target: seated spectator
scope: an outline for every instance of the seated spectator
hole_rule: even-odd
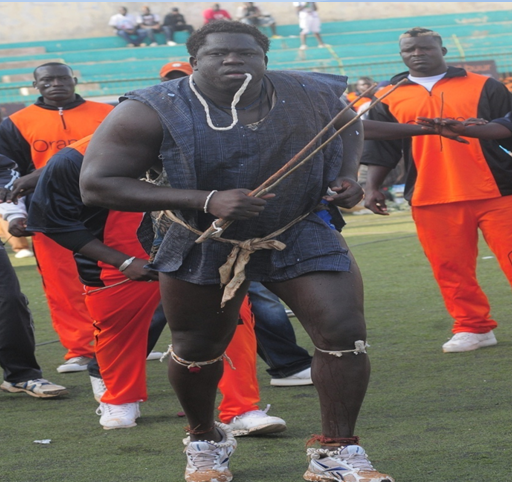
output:
[[[181,31],[186,30],[191,34],[194,30],[193,26],[186,23],[184,16],[180,13],[178,7],[173,7],[170,13],[165,16],[163,25],[162,27],[167,41],[167,45],[172,46],[178,45],[174,41],[174,33],[177,31]]]
[[[203,11],[203,16],[206,24],[212,21],[223,20],[231,20],[230,14],[225,10],[220,8],[220,6],[217,2],[212,8],[209,8]]]
[[[274,19],[271,15],[264,13],[252,2],[245,2],[243,7],[240,7],[238,12],[237,17],[240,22],[251,25],[257,27],[270,27],[273,37],[278,37],[276,30],[276,24]]]
[[[145,45],[143,42],[147,34],[145,30],[138,27],[137,23],[134,17],[128,13],[127,7],[119,7],[119,13],[112,16],[109,21],[109,26],[112,26],[117,34],[127,42],[127,46],[130,47]]]
[[[157,46],[158,44],[155,37],[155,33],[158,33],[162,31],[158,14],[154,14],[150,12],[150,8],[147,6],[143,6],[141,15],[137,16],[137,23],[140,29],[145,31],[151,46]]]

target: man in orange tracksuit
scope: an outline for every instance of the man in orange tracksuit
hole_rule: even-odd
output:
[[[34,180],[34,186],[41,168],[45,165],[52,155],[73,142],[93,133],[113,107],[109,105],[84,100],[75,93],[76,80],[70,67],[60,63],[48,63],[37,67],[34,72],[34,86],[41,94],[36,103],[11,115],[0,124],[0,153],[12,158],[17,164],[21,175],[29,174]],[[65,363],[56,369],[60,372],[85,371],[93,351],[91,344],[93,337],[92,321],[85,306],[82,287],[79,281],[76,267],[70,252],[42,234],[36,234],[33,239],[34,249],[50,311],[52,322],[62,344],[67,350]],[[25,219],[19,218],[11,234],[20,235],[24,234]],[[25,189],[20,195],[28,194],[31,190]]]
[[[512,284],[512,264],[510,258],[512,238],[512,164],[509,156],[492,141],[470,139],[466,145],[433,136],[421,136],[404,141],[366,142],[362,163],[369,164],[365,206],[378,214],[387,214],[384,195],[378,190],[385,176],[396,164],[404,152],[408,169],[405,197],[410,201],[419,239],[431,265],[449,313],[454,318],[453,337],[443,345],[443,352],[463,352],[497,344],[492,330],[498,325],[490,316],[490,305],[476,278],[476,265],[478,234],[479,228],[508,279]],[[394,77],[390,83],[395,84],[403,78],[410,80],[392,93],[370,112],[370,119],[382,121],[405,123],[415,122],[418,117],[479,118],[490,120],[505,116],[512,108],[511,96],[505,86],[494,79],[447,66],[444,57],[447,51],[438,33],[426,29],[415,28],[400,36],[401,56],[409,71]],[[389,87],[376,93],[377,98],[387,92]]]
[[[92,136],[88,136],[63,150],[52,158],[39,182],[30,207],[28,229],[43,233],[74,253],[80,277],[85,286],[87,307],[94,321],[95,331],[95,351],[104,385],[99,408],[100,424],[106,429],[130,428],[136,425],[136,420],[140,415],[139,402],[147,400],[145,367],[149,325],[160,298],[158,283],[149,283],[157,279],[157,273],[145,268],[149,258],[138,235],[143,219],[143,213],[117,211],[83,206],[79,190],[79,176],[84,154]],[[240,311],[240,321],[235,337],[227,352],[237,370],[226,367],[221,390],[224,396],[220,408],[222,421],[231,424],[238,435],[280,432],[287,427],[281,418],[269,416],[258,408],[259,390],[256,375],[256,340],[254,332],[254,320],[247,298]]]
[[[97,208],[84,209],[79,193],[78,182],[83,155],[90,139],[90,135],[65,149],[53,157],[44,171],[34,194],[29,213],[28,229],[43,233],[74,255],[81,282],[85,285],[85,303],[94,322],[95,332],[95,352],[106,391],[102,395],[100,404],[101,424],[105,429],[128,428],[136,425],[135,420],[140,416],[139,402],[147,400],[146,381],[146,352],[149,326],[154,312],[160,300],[158,284],[156,273],[144,268],[148,261],[148,256],[138,239],[136,234],[143,218],[143,213],[123,213]]]

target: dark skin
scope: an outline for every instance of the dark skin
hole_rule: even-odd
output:
[[[435,129],[437,133],[445,137],[452,138],[455,136],[460,136],[490,140],[497,140],[510,138],[512,134],[508,128],[498,123],[493,122],[489,123],[483,119],[467,119],[464,121],[460,121],[452,119],[442,119],[438,118],[432,119],[419,117],[418,122],[422,125],[428,128]]]
[[[78,252],[83,255],[93,260],[100,261],[118,268],[131,256],[111,248],[104,244],[99,240],[95,239],[83,246]],[[134,281],[154,281],[158,280],[158,273],[143,267],[148,263],[148,259],[137,258],[122,272],[126,277]]]
[[[448,50],[442,46],[440,38],[432,36],[421,36],[417,37],[403,38],[400,42],[400,55],[404,63],[408,68],[411,75],[415,77],[428,77],[443,74],[448,69],[444,57]]]
[[[136,179],[150,167],[148,160],[158,155],[162,137],[162,127],[156,112],[139,102],[125,100],[97,130],[86,153],[81,178],[83,202],[113,209],[136,211],[171,209],[202,209],[209,191],[180,190],[143,183]],[[363,288],[357,265],[353,261],[350,272],[326,272],[310,273],[289,281],[268,284],[268,288],[282,298],[298,316],[316,346],[326,350],[352,350],[356,340],[366,340],[366,332],[363,311]],[[217,358],[224,352],[236,328],[239,310],[249,283],[245,282],[225,308],[220,308],[222,292],[216,285],[195,285],[160,274],[160,283],[164,308],[171,329],[175,354],[188,361],[205,361]],[[200,91],[218,105],[229,105],[245,78],[244,72],[250,72],[253,77],[238,106],[247,106],[259,97],[266,68],[266,56],[253,37],[246,34],[216,33],[209,35],[195,58],[191,58],[194,80]],[[320,396],[323,435],[330,437],[351,437],[355,424],[368,382],[370,369],[368,356],[347,354],[340,358],[317,351],[314,356],[312,376]],[[169,365],[169,379],[177,394],[188,418],[189,427],[203,433],[191,434],[191,440],[221,440],[213,424],[216,389],[223,370],[222,362],[203,366],[199,373],[190,373],[187,368],[171,361]],[[355,180],[362,147],[362,123],[357,122],[342,133],[345,148],[342,168],[338,177],[330,186],[336,194],[325,197],[340,206],[352,207],[362,198],[362,190]],[[272,194],[259,199],[247,196],[248,189],[233,189],[213,194],[208,207],[211,215],[228,220],[248,220],[260,214],[266,208],[266,201]],[[249,109],[240,112],[240,123],[245,124],[255,122],[266,115],[271,107],[267,105],[262,109]],[[351,111],[337,123],[338,129],[355,116]]]
[[[72,70],[67,65],[51,65],[37,68],[34,74],[35,79],[33,83],[33,87],[38,89],[46,104],[57,107],[63,107],[75,100],[75,88],[78,80],[73,76]]]

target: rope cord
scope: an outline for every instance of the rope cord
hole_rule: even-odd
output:
[[[244,82],[240,88],[236,93],[231,104],[231,114],[233,118],[233,121],[231,125],[226,127],[217,127],[213,125],[210,114],[209,106],[207,102],[204,98],[199,92],[196,88],[193,80],[193,76],[189,76],[189,86],[196,96],[201,104],[202,104],[205,111],[207,123],[212,130],[221,131],[231,130],[238,122],[238,115],[236,107],[242,95],[245,91],[249,83],[252,79],[252,74],[246,73],[246,78]]]

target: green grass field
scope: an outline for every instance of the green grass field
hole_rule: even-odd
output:
[[[459,354],[443,354],[440,347],[450,336],[451,322],[416,237],[409,212],[398,212],[386,218],[374,216],[347,216],[348,225],[344,234],[361,268],[365,282],[366,311],[372,366],[372,379],[356,430],[375,467],[393,476],[397,482],[478,482],[489,480],[504,482],[510,480],[512,412],[510,408],[512,396],[512,327],[509,321],[511,295],[509,285],[486,246],[482,243],[479,262],[479,277],[493,307],[493,315],[500,325],[496,332],[499,344],[495,347]],[[149,400],[141,406],[142,415],[135,429],[104,431],[99,423],[87,373],[58,374],[55,370],[65,351],[55,340],[33,259],[18,261],[13,259],[24,291],[27,295],[36,320],[37,356],[47,378],[68,387],[69,395],[60,399],[40,400],[21,394],[0,393],[0,482],[136,482],[182,482],[185,463],[182,443],[184,420],[176,415],[180,408],[167,380],[165,363],[148,362]],[[276,436],[241,438],[231,465],[235,482],[299,482],[306,468],[305,442],[311,434],[319,432],[319,410],[314,387],[271,388],[264,364],[259,362],[262,408],[268,403],[272,404],[271,413],[287,420],[288,430]],[[309,349],[313,347],[295,319],[299,342]],[[165,331],[157,347],[164,350],[169,340],[169,333]],[[51,439],[50,445],[35,444],[34,440]]]

